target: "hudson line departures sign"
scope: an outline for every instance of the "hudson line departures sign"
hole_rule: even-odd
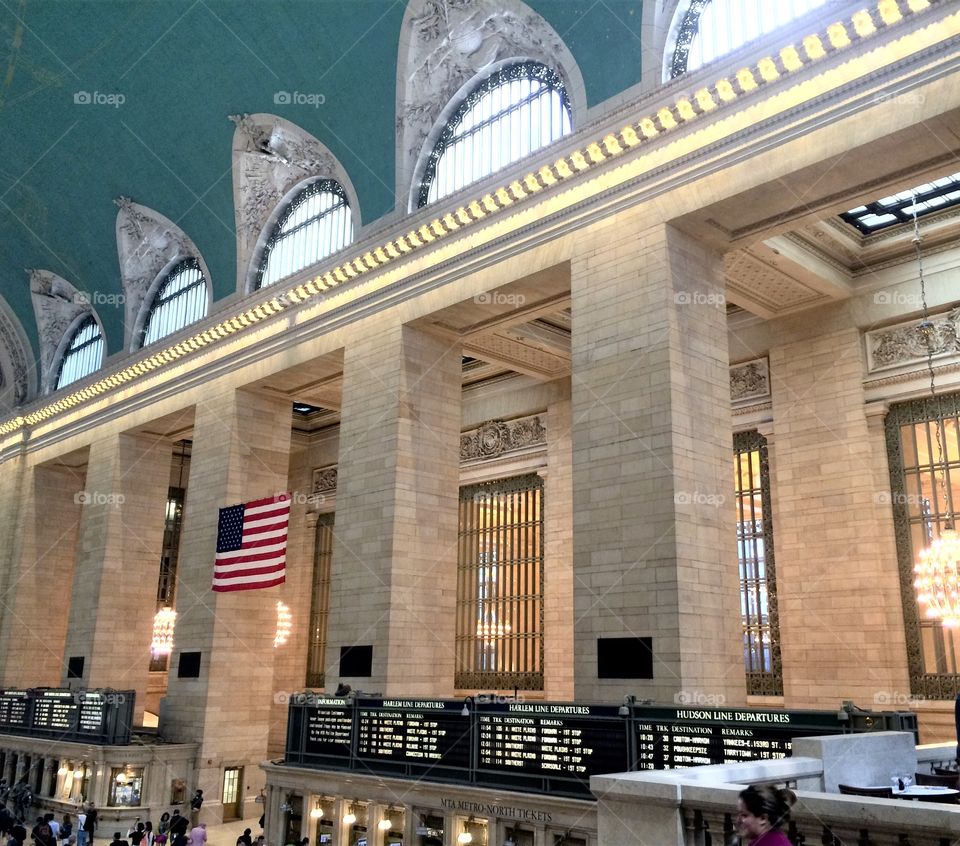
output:
[[[304,693],[290,697],[286,763],[324,768],[351,769],[429,780],[490,785],[528,792],[546,792],[578,797],[588,796],[591,775],[642,769],[665,769],[789,756],[794,737],[878,730],[917,731],[914,714],[826,711],[781,711],[770,709],[706,709],[633,705],[629,706],[511,701],[495,696],[450,700],[353,698]]]

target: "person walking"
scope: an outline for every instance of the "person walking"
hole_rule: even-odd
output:
[[[191,810],[190,821],[191,827],[196,827],[199,822],[199,816],[201,807],[203,803],[203,790],[198,788],[191,800],[190,805]]]
[[[91,802],[87,809],[83,825],[83,829],[86,834],[85,846],[93,846],[96,831],[98,824],[98,812],[93,802]]]

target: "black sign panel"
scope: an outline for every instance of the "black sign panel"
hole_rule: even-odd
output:
[[[591,775],[629,770],[627,723],[615,707],[592,705],[504,703],[478,707],[477,725],[479,748],[477,763],[478,773],[486,772],[482,780],[494,780],[505,775],[534,776],[553,779],[574,780],[586,783]]]
[[[25,728],[29,725],[31,701],[27,690],[2,690],[0,694],[0,731],[14,731]]]
[[[845,729],[835,712],[796,712],[744,709],[676,709],[646,708],[641,706],[633,710],[637,757],[637,769],[674,769],[709,764],[732,763],[749,760],[784,758],[790,756],[793,737],[839,733]]]
[[[113,745],[125,745],[129,742],[134,710],[135,691],[49,689],[41,688],[25,690],[0,690],[0,732],[30,736],[52,737],[61,740]]]
[[[353,724],[353,701],[341,698],[322,699],[311,697],[312,701],[305,710],[303,749],[306,755],[350,758],[351,751]]]
[[[358,711],[357,758],[366,761],[387,761],[407,764],[451,767],[466,770],[470,768],[471,724],[470,715],[463,715],[463,701],[402,699],[398,700],[360,700]]]

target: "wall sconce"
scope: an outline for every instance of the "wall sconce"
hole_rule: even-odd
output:
[[[350,805],[347,814],[344,815],[343,819],[343,823],[347,825],[353,825],[357,822],[357,817],[355,812],[357,801],[356,799]]]
[[[470,716],[470,705],[472,701],[471,697],[465,697],[463,707],[461,711],[461,716],[467,717]]]
[[[61,777],[65,776],[69,771],[67,767],[62,763],[57,771],[57,775]]]
[[[392,820],[388,816],[378,823],[378,828],[382,831],[387,831],[391,829],[393,825]]]
[[[310,817],[315,820],[323,817],[324,813],[321,806],[319,798],[315,799],[315,804],[314,808],[310,812]]]
[[[474,823],[474,817],[470,816],[464,825],[464,829],[457,837],[457,843],[465,845],[473,842],[473,836],[469,829],[470,825]]]
[[[622,705],[618,708],[618,715],[622,717],[626,717],[630,716],[631,708],[636,702],[636,696],[631,694],[624,696]]]

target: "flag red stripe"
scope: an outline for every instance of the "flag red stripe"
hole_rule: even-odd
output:
[[[219,580],[244,578],[248,576],[260,575],[277,572],[283,572],[285,569],[285,563],[281,562],[277,564],[260,567],[253,567],[242,569],[235,571],[219,572],[215,568],[214,578]]]
[[[213,590],[219,592],[225,592],[254,589],[265,588],[271,587],[285,583],[285,577],[282,576],[277,579],[266,582],[260,582],[252,584],[219,585],[213,584]]]

